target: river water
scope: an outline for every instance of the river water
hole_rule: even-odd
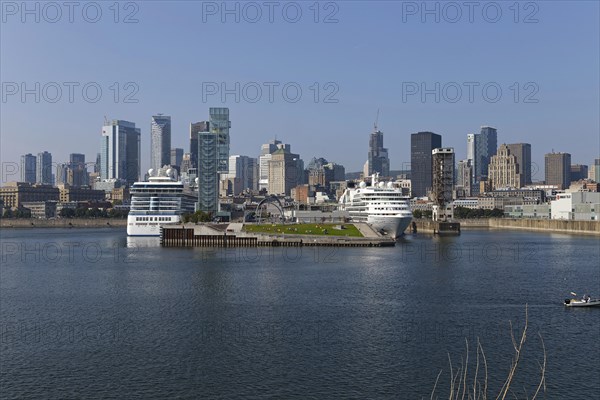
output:
[[[566,309],[561,302],[573,292],[600,295],[600,241],[595,237],[542,233],[497,231],[464,231],[460,237],[434,238],[425,234],[407,235],[393,248],[300,248],[186,249],[160,248],[156,240],[128,239],[121,230],[99,229],[2,230],[0,282],[0,398],[326,398],[429,398],[441,369],[436,394],[447,398],[450,385],[450,361],[454,372],[467,363],[467,385],[472,386],[477,360],[476,343],[481,342],[487,364],[489,395],[495,397],[508,373],[514,353],[510,337],[511,325],[518,340],[527,320],[527,338],[511,388],[518,398],[532,397],[540,380],[540,364],[546,354],[545,393],[538,398],[598,398],[600,388],[600,309]],[[480,354],[478,378],[483,386],[484,364]]]

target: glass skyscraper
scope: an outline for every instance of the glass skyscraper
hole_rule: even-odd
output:
[[[390,164],[388,154],[388,149],[383,147],[383,133],[376,129],[370,136],[369,142],[368,163],[368,176],[378,172],[381,176],[388,177],[390,173]]]
[[[45,151],[41,153],[38,153],[37,157],[36,166],[36,182],[41,184],[52,185],[54,184],[53,180],[52,165],[52,157],[51,153]]]
[[[413,197],[420,197],[427,196],[427,191],[432,189],[432,150],[436,148],[441,148],[442,144],[442,136],[431,132],[419,132],[411,135],[411,189]]]
[[[190,124],[190,168],[197,168],[198,164],[198,134],[201,132],[207,132],[210,130],[209,127],[210,125],[208,121],[203,121],[199,122]]]
[[[495,128],[487,126],[482,126],[480,134],[476,134],[475,141],[474,168],[474,180],[477,182],[487,179],[489,162],[492,156],[497,154],[497,131]]]
[[[20,178],[21,182],[36,183],[37,163],[37,157],[31,154],[27,154],[22,156],[21,155]]]
[[[210,132],[216,136],[217,140],[217,160],[218,164],[217,169],[219,172],[226,173],[228,172],[228,167],[230,144],[229,130],[231,126],[229,118],[229,108],[209,108],[209,114]]]
[[[230,142],[229,131],[231,125],[228,108],[209,108],[209,131],[200,132],[198,134],[198,210],[206,212],[215,213],[219,211],[219,189],[220,173],[227,174],[229,171],[228,165],[229,159],[229,146]]]
[[[162,167],[171,163],[171,117],[160,114],[151,117],[151,167],[157,172]]]
[[[122,180],[130,184],[140,180],[141,172],[141,130],[135,127],[135,123],[122,120],[114,120],[109,124],[102,127],[102,141],[100,157],[101,161],[101,178]]]
[[[510,152],[510,154],[515,156],[519,166],[520,182],[521,187],[528,185],[532,183],[531,168],[531,145],[527,143],[519,143],[515,144],[508,144],[507,146]]]

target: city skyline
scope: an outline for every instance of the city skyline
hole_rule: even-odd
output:
[[[521,187],[535,182],[541,182],[546,180],[545,165],[547,165],[545,159],[548,153],[548,152],[543,154],[543,164],[539,165],[531,161],[532,159],[532,155],[537,153],[531,151],[531,144],[520,142],[518,143],[507,144],[512,154],[517,156],[517,160],[521,170]],[[190,123],[189,126],[190,133],[189,133],[187,149],[191,150],[198,142],[193,138],[199,132],[209,129],[210,123],[206,121],[195,123]],[[476,138],[482,134],[478,134],[466,134],[463,138],[464,140],[463,145],[466,149],[465,156],[466,154],[465,160],[469,160],[469,152],[472,151],[478,154],[477,144]],[[11,175],[15,179],[9,179],[1,183],[4,183],[15,181],[23,181],[23,173],[22,168],[24,156],[25,157],[31,154],[29,153],[19,156],[18,170],[10,169]],[[493,131],[494,136],[493,140],[497,145],[493,154],[500,148],[502,144],[506,144],[507,142],[501,139],[503,139],[502,135],[497,133],[497,129],[482,124],[481,128],[482,132],[487,131]],[[139,173],[141,177],[152,167],[152,161],[154,156],[151,151],[147,156],[149,160],[145,160],[143,155],[141,156]],[[52,167],[51,170],[52,179],[56,181],[59,177],[53,177],[60,165],[72,163],[71,157],[75,154],[80,154],[78,153],[70,153],[66,161],[57,161],[51,162]],[[168,155],[166,164],[170,164],[173,165],[172,161],[173,157],[172,151],[176,149],[179,150],[183,150],[183,154],[194,154],[172,145],[165,149]],[[401,171],[406,170],[407,171],[411,169],[410,157],[408,162],[402,160],[400,168],[389,168],[389,170]],[[318,156],[325,156],[329,157],[327,154],[319,153],[320,150],[316,150],[311,156],[299,154],[301,159],[307,159]],[[381,131],[377,131],[370,134],[369,144],[366,148],[370,149],[373,141],[373,137],[379,135],[381,141],[383,134]],[[141,150],[144,146],[144,137],[143,130],[140,128],[134,128],[141,133],[139,135],[140,154],[142,154]],[[583,162],[576,163],[573,156],[572,165],[582,165],[592,167],[596,159],[591,160],[589,163]],[[260,157],[264,151],[265,144],[258,146],[257,145],[258,150],[255,158],[260,159]],[[95,162],[91,162],[84,163],[89,172],[94,172]],[[150,148],[153,142],[152,129],[150,129],[147,140],[150,142]],[[351,169],[346,168],[346,172],[353,173],[364,171],[365,164],[363,167],[356,171]],[[523,168],[527,168],[528,164],[520,161],[523,159],[528,160],[531,164],[531,168],[523,172]],[[126,122],[127,124],[131,124],[135,127],[135,122],[130,122],[126,120],[114,120],[108,125],[110,125],[116,121]],[[247,152],[245,153],[240,153],[237,155],[252,157],[256,154]],[[459,144],[458,146],[443,146],[453,148],[455,152],[461,154],[456,150],[462,148]],[[270,141],[271,145],[276,147],[275,143],[283,143],[279,140],[275,139]],[[157,114],[163,118],[168,119],[169,123],[168,126],[170,132],[170,116],[162,117],[162,114]],[[36,171],[33,183],[37,182],[37,180],[39,171]],[[55,161],[56,157],[52,156],[55,152],[52,150],[48,152]],[[221,170],[226,171],[227,169],[226,165],[221,165]],[[154,126],[154,119],[158,116],[152,116],[152,122],[151,126]],[[461,159],[457,157],[457,161],[455,167],[458,168],[458,163]],[[99,158],[102,151],[99,153],[95,153]],[[444,139],[446,138],[442,133],[440,136]],[[486,169],[490,161],[487,161],[485,169]],[[386,156],[388,149],[384,148]],[[100,174],[101,179],[105,179],[102,174]],[[227,133],[227,139],[229,142],[229,134]],[[264,150],[260,151],[260,146],[262,146]],[[552,149],[549,153],[553,153],[555,149]],[[85,159],[85,154],[80,155]],[[218,109],[216,108],[209,108],[209,110],[214,109]],[[96,163],[101,159],[97,158]],[[192,156],[192,166],[194,161]],[[34,162],[34,167],[38,162]],[[476,173],[473,170],[473,176]],[[37,160],[39,153],[38,156],[34,156]],[[223,110],[227,108],[219,108]],[[77,147],[81,147],[79,143]],[[147,164],[147,168],[143,167]],[[194,131],[195,135],[191,133]],[[290,146],[288,143],[286,146]],[[64,150],[69,152],[70,150]]]
[[[326,157],[346,166],[348,171],[361,171],[365,160],[365,133],[371,129],[377,109],[381,109],[378,125],[385,134],[393,171],[410,161],[409,135],[420,130],[442,133],[445,145],[455,147],[457,160],[465,158],[464,136],[487,124],[498,128],[502,143],[528,142],[533,146],[532,162],[540,168],[532,173],[534,180],[543,179],[544,154],[555,149],[573,154],[573,163],[590,164],[599,156],[598,72],[600,68],[598,22],[599,5],[594,2],[547,2],[541,3],[536,23],[514,23],[512,12],[505,7],[502,21],[493,24],[483,20],[435,23],[431,17],[423,24],[418,15],[403,20],[401,4],[354,2],[340,3],[335,23],[313,23],[309,9],[303,10],[306,18],[296,25],[282,20],[275,23],[222,22],[217,16],[202,20],[202,4],[190,2],[172,8],[158,1],[142,4],[135,24],[115,24],[108,17],[99,23],[22,23],[17,15],[2,24],[2,80],[5,84],[0,125],[0,160],[19,164],[18,156],[36,151],[30,144],[52,152],[55,160],[66,161],[69,151],[83,152],[89,161],[97,151],[97,137],[103,116],[135,121],[142,131],[142,171],[150,167],[149,117],[158,110],[172,117],[172,146],[188,150],[188,124],[202,119],[208,107],[228,107],[235,116],[236,132],[231,141],[231,153],[243,154],[274,135],[293,144],[296,152],[308,158],[324,153],[313,148],[316,142],[340,143],[328,150]],[[302,88],[302,100],[294,103],[283,98],[281,88],[287,83],[295,83]],[[502,99],[496,103],[482,97],[482,88],[489,82],[501,86]],[[62,89],[62,99],[54,103],[41,91],[48,82],[58,82]],[[258,82],[264,98],[252,104],[249,85],[244,96],[242,92],[247,82]],[[89,83],[91,96],[97,84],[103,92],[96,104],[83,98],[81,89]],[[198,34],[220,37],[222,43],[207,41],[197,55],[189,50],[196,47]],[[58,58],[45,57],[59,42],[63,48],[78,49]],[[124,62],[99,64],[99,54],[120,54]],[[163,23],[165,15],[182,22],[165,32],[154,29]],[[168,44],[171,57],[151,58],[160,43]],[[39,103],[33,94],[22,99],[21,82],[26,90],[35,88],[36,81],[40,86]],[[452,81],[462,88],[462,98],[455,103],[451,97]],[[265,82],[277,82],[273,103],[268,100]],[[60,143],[80,143],[77,149],[64,150],[55,144],[58,136]],[[77,82],[72,103],[67,88],[61,82]],[[472,103],[468,98],[467,82],[477,82]],[[224,90],[234,90],[239,83],[240,92],[222,97]],[[415,89],[414,82],[420,93],[408,97],[405,88]],[[218,65],[206,62],[206,54],[219,59]],[[219,93],[208,95],[202,86],[214,89],[214,82]],[[430,96],[425,93],[438,85],[440,89]],[[278,55],[256,57],[252,54],[274,54]],[[134,43],[127,38],[144,38]],[[356,25],[364,27],[358,35]],[[186,60],[175,65],[174,59]]]

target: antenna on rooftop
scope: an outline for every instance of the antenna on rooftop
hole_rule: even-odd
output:
[[[379,113],[380,111],[378,107],[376,119],[374,123],[374,131],[377,132],[378,130],[378,123]]]

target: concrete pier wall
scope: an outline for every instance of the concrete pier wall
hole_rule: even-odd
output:
[[[539,231],[579,234],[585,234],[600,235],[600,221],[581,221],[559,220],[546,220],[495,218],[485,219],[457,220],[461,225],[461,230],[484,229],[498,229]],[[432,233],[434,229],[434,222],[430,220],[420,219],[416,219],[417,231],[422,232]],[[408,228],[406,233],[411,232]]]
[[[68,219],[6,219],[2,218],[0,221],[0,228],[116,228],[125,229],[127,225],[127,219],[111,219],[107,218],[91,219],[80,219],[78,218]]]

